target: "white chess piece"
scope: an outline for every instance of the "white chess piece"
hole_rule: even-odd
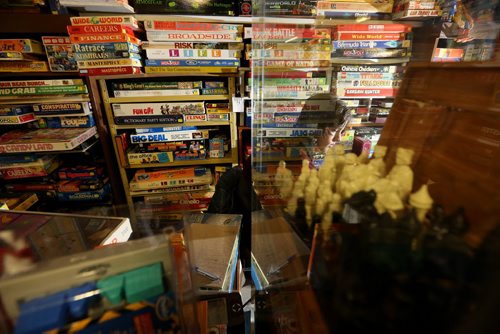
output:
[[[341,196],[338,194],[336,193],[332,195],[330,204],[329,209],[330,210],[333,212],[341,213],[343,210],[343,205]]]
[[[281,160],[276,170],[275,177],[275,184],[277,187],[281,187],[282,185],[282,183],[285,177],[286,171],[286,162],[282,160]]]
[[[302,165],[301,172],[299,178],[304,178],[306,181],[309,177],[310,173],[310,165],[309,167],[310,162],[307,160],[302,160]]]
[[[332,155],[326,155],[322,165],[320,167],[318,171],[318,177],[319,179],[321,184],[327,180],[331,182],[331,178],[332,168],[334,168],[334,159]]]
[[[433,200],[429,194],[427,185],[423,185],[418,191],[414,193],[409,196],[409,204],[416,209],[417,218],[419,222],[423,222],[428,211],[432,208]]]
[[[302,184],[298,181],[296,181],[294,186],[291,197],[288,201],[287,206],[287,210],[290,215],[294,216],[296,212],[298,205],[298,199],[304,197],[304,188]]]
[[[387,193],[386,193],[382,201],[387,211],[393,219],[395,219],[399,217],[402,212],[404,208],[404,205],[399,196],[395,193],[389,193],[391,192]]]
[[[410,166],[411,164],[414,152],[413,150],[399,147],[397,151],[396,156],[396,164],[391,170],[387,176],[387,178],[397,183],[399,187],[398,192],[399,195],[402,200],[405,200],[411,192],[413,184],[413,172]]]
[[[308,224],[309,228],[312,224],[313,206],[311,204],[307,204],[305,205],[306,213],[306,223]]]
[[[281,198],[283,199],[287,199],[291,194],[293,190],[293,185],[294,185],[292,177],[287,177],[283,180],[283,184],[280,193]]]
[[[345,159],[343,169],[337,181],[336,188],[336,192],[340,194],[343,198],[347,198],[345,196],[346,190],[349,186],[351,178],[351,174],[354,170],[357,162],[357,156],[353,153],[349,153],[345,155]]]
[[[279,163],[279,165],[276,171],[275,178],[274,182],[276,187],[278,187],[280,195],[282,199],[286,199],[290,194],[292,190],[293,186],[293,176],[291,170],[286,168],[286,162],[282,160]]]
[[[384,157],[385,157],[387,151],[387,147],[382,145],[377,144],[374,149],[374,152],[373,157],[368,163],[368,165],[378,171],[379,175],[383,178],[386,174],[386,165],[384,161]]]
[[[367,164],[369,160],[369,152],[365,150],[364,149],[358,157],[358,164]]]
[[[328,206],[331,200],[332,194],[330,182],[329,180],[328,180],[321,184],[321,185],[318,189],[317,194],[317,198],[315,212],[316,214],[321,216],[324,213]]]
[[[338,175],[341,175],[343,167],[344,167],[345,159],[345,149],[344,145],[340,144],[336,144],[334,147],[334,156],[335,168]]]

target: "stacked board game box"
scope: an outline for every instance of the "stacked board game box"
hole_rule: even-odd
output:
[[[111,186],[108,182],[104,168],[98,165],[89,166],[80,165],[76,166],[64,166],[58,169],[57,174],[56,195],[59,202],[107,202],[111,197]]]
[[[223,78],[219,79],[179,80],[170,80],[166,79],[161,81],[121,82],[112,83],[112,92],[115,97],[146,97],[151,96],[171,98],[178,96],[193,96],[194,99],[201,95],[228,95],[228,89],[227,80]]]
[[[197,213],[207,210],[214,192],[213,190],[171,193],[147,196],[141,201],[135,203],[135,212],[138,219],[138,226],[139,231],[149,235],[152,232],[162,232],[166,228],[173,228],[177,230],[182,229],[184,217],[187,212]]]
[[[142,13],[156,14],[160,13],[165,14],[180,14],[203,15],[234,16],[237,11],[237,1],[223,0],[194,1],[190,0],[158,0],[154,1],[148,0],[134,0],[134,6],[136,13]]]
[[[213,134],[210,139],[210,132],[215,129],[199,129],[193,126],[182,126],[178,127],[144,128],[135,129],[135,134],[130,134],[130,145],[124,135],[118,135],[117,142],[118,146],[123,148],[124,165],[133,166],[141,165],[170,163],[175,161],[198,160],[202,160],[209,157],[214,158],[223,158],[224,154],[229,148],[221,138]],[[128,144],[123,146],[124,141]]]
[[[389,20],[392,18],[393,0],[330,0],[326,1],[317,1],[316,14],[319,17],[334,19],[358,19],[365,20],[369,19],[374,20]]]
[[[141,74],[142,63],[140,53],[140,45],[141,41],[135,36],[135,31],[139,30],[138,22],[133,16],[118,16],[114,17],[106,16],[98,16],[96,17],[72,17],[71,20],[72,25],[67,27],[68,32],[70,36],[70,40],[74,45],[77,62],[81,74],[88,75]]]
[[[440,17],[442,14],[440,7],[436,1],[430,0],[396,0],[394,4],[393,11],[393,20],[402,20],[406,19],[411,20],[427,19],[431,18]]]
[[[55,72],[78,72],[77,60],[75,53],[75,48],[68,37],[62,36],[43,36],[42,40],[46,53],[49,65],[50,71]]]
[[[59,182],[66,179],[62,178],[60,171],[72,167],[77,156],[73,156],[65,162],[63,153],[79,151],[84,152],[92,146],[95,140],[91,140],[97,133],[91,107],[88,101],[87,87],[82,79],[59,79],[49,80],[0,81],[0,99],[4,104],[0,109],[0,125],[17,125],[15,129],[8,130],[0,136],[0,172],[3,190],[10,193],[35,193],[44,203],[48,200],[85,200],[85,194],[76,193],[85,190],[92,191],[99,183],[88,182],[77,189],[76,184],[72,189],[67,185],[61,189]],[[104,184],[100,189],[109,195],[109,189],[102,190]],[[88,196],[99,199],[95,193]]]
[[[391,99],[395,97],[401,84],[405,64],[411,54],[411,26],[403,24],[395,23],[391,24],[350,24],[338,25],[334,27],[334,38],[332,42],[332,61],[337,64],[332,82],[332,91],[338,99],[344,100],[352,115],[352,123],[372,122],[381,124],[385,122],[390,109],[381,105],[372,104],[373,99]],[[383,62],[388,65],[370,65]],[[358,65],[352,65],[353,61],[357,61]]]
[[[180,124],[192,122],[207,121],[207,116],[204,102],[163,102],[161,103],[152,103],[144,104],[132,103],[114,104],[112,105],[115,122],[118,124]]]
[[[159,21],[144,21],[148,41],[142,44],[147,56],[145,73],[192,72],[204,72],[217,73],[236,72],[240,62],[241,54],[243,49],[242,36],[243,25],[233,24],[224,24],[189,22],[181,22]]]
[[[38,41],[31,39],[0,39],[0,72],[49,72],[49,67],[45,57],[45,53],[42,44]]]
[[[141,170],[137,170],[129,184],[131,194],[136,195],[162,193],[171,193],[204,191],[209,190],[212,179],[212,174],[210,168],[206,167],[183,167],[181,168],[173,168]]]
[[[253,11],[255,16],[278,16],[309,17],[315,15],[316,12],[317,0],[307,0],[303,1],[287,0],[265,0],[263,1],[254,1],[254,6]]]
[[[331,29],[279,24],[270,24],[262,25],[254,24],[252,28],[252,41],[251,60],[253,76],[249,78],[249,84],[253,86],[254,97],[257,101],[253,114],[254,140],[255,153],[265,159],[304,159],[314,146],[314,138],[322,135],[325,121],[329,121],[335,108],[335,102],[330,100],[331,78],[327,70],[330,66],[331,42]]]
[[[8,106],[2,105],[4,106],[0,106],[0,125],[14,125],[23,124],[36,121],[36,119],[31,106]]]
[[[130,5],[128,0],[107,0],[103,1],[93,0],[59,0],[55,1],[49,1],[49,4],[53,2],[57,3],[61,6],[86,12],[92,12],[115,13],[134,13],[134,8]]]

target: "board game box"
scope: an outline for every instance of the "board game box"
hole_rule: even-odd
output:
[[[16,130],[8,132],[0,136],[0,153],[15,153],[49,151],[62,151],[71,150],[78,146],[96,134],[96,127],[89,128],[72,128],[50,129],[24,130]]]

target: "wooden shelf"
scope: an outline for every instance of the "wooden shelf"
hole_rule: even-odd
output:
[[[260,17],[256,16],[252,17],[246,17],[242,16],[238,17],[222,16],[206,16],[184,15],[170,15],[138,14],[134,16],[140,21],[149,20],[180,21],[195,22],[231,23],[232,24],[246,24],[246,25],[263,23],[270,24],[289,24],[304,25],[327,26],[331,26],[340,24],[357,23],[383,24],[392,23],[394,22],[390,20],[367,20],[362,18],[354,19],[332,19],[317,17],[292,17],[288,16],[284,17]],[[419,21],[406,21],[405,23],[416,27],[422,25],[423,23]]]
[[[225,126],[230,125],[230,121],[211,121],[213,122],[205,121],[201,121],[199,122],[178,123],[172,124],[143,124],[117,125],[113,125],[111,126],[118,130],[125,129],[150,128],[159,127],[166,127],[189,126]]]
[[[136,103],[151,102],[168,102],[191,101],[201,101],[224,100],[231,100],[231,96],[227,95],[190,95],[188,96],[157,96],[139,97],[135,97],[109,98],[109,103],[131,103],[138,102]]]
[[[385,123],[379,123],[366,122],[362,123],[354,123],[348,124],[347,128],[348,127],[383,127]]]
[[[255,157],[254,155],[253,159],[260,159],[261,162],[278,162],[282,160],[287,161],[302,161],[302,158],[300,157],[261,157]]]
[[[181,160],[167,163],[163,163],[139,164],[131,165],[127,168],[132,169],[149,168],[168,167],[192,166],[203,165],[229,164],[233,163],[233,158],[231,152],[225,154],[225,158],[211,158],[200,160]]]
[[[80,77],[79,72],[0,72],[0,79],[23,78],[29,77],[32,78],[41,79],[45,78],[49,79],[66,78],[76,78]]]
[[[165,77],[180,77],[184,76],[191,77],[228,77],[232,76],[237,77],[239,73],[207,73],[199,72],[195,73],[187,71],[182,72],[174,72],[147,74],[146,73],[126,75],[118,75],[96,76],[91,76],[91,78],[99,80],[113,80],[136,79],[160,78]]]

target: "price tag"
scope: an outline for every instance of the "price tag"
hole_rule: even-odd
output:
[[[244,106],[244,101],[250,99],[247,97],[232,97],[232,111],[235,113],[243,113],[245,109]]]

